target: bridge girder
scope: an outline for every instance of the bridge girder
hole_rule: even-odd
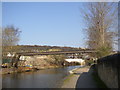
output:
[[[52,52],[31,52],[27,53],[29,52],[21,53],[16,53],[16,54],[25,56],[29,56],[40,55],[54,55],[67,54],[77,54],[90,53],[95,53],[97,51],[89,51],[91,50],[87,51],[83,50],[84,51],[74,51],[64,52],[60,51],[54,52],[56,51]]]

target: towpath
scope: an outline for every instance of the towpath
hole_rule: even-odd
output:
[[[90,67],[82,67],[84,68],[79,68],[75,70],[71,71],[74,73],[70,75],[66,78],[65,79],[63,84],[61,88],[97,88],[98,87],[94,79],[93,80],[92,72],[93,74],[93,69]]]

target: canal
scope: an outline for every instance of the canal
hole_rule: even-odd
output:
[[[70,67],[65,67],[52,69],[38,70],[40,71],[31,72],[19,73],[13,74],[3,75],[2,78],[2,88],[60,88],[62,84],[64,78],[69,75],[69,70],[80,67],[82,66],[68,66]]]

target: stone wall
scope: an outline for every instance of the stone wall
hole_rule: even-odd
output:
[[[118,88],[119,87],[120,89],[120,60],[119,62],[120,52],[119,54],[109,55],[111,56],[104,57],[98,60],[97,65],[97,70],[98,74],[102,81],[106,84],[108,88]]]

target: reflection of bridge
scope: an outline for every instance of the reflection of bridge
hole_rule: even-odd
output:
[[[67,54],[75,54],[88,53],[95,53],[97,51],[91,50],[79,50],[77,51],[57,51],[43,52],[25,52],[17,53],[17,55],[29,56],[40,55],[54,55]]]

